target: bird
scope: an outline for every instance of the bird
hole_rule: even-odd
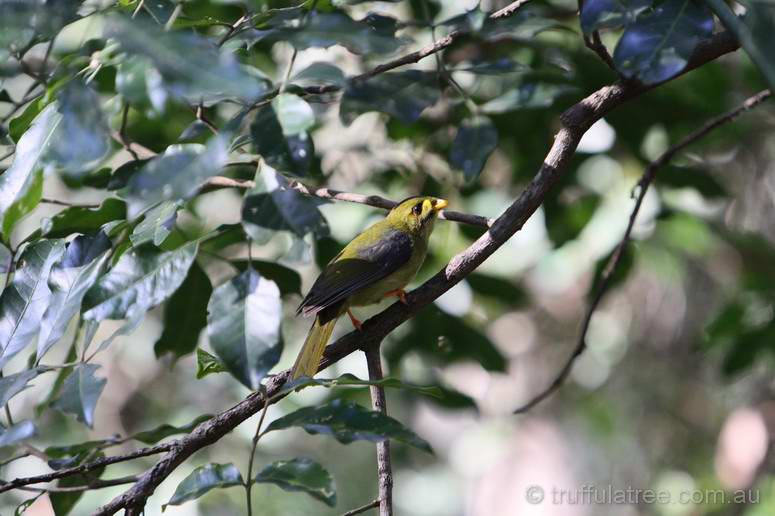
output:
[[[375,304],[387,297],[396,297],[406,305],[407,300],[404,288],[413,280],[424,261],[427,254],[429,238],[441,210],[448,206],[448,201],[430,196],[413,196],[403,200],[391,209],[385,218],[369,227],[357,236],[330,261],[316,280],[296,311],[297,315],[316,317],[291,370],[292,381],[301,377],[313,377],[317,372],[324,349],[340,316],[347,313],[355,327],[360,331],[362,324],[351,311],[352,307]]]

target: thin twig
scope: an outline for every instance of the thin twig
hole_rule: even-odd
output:
[[[77,486],[55,487],[39,488],[26,486],[16,488],[23,491],[42,493],[73,493],[99,489],[132,483],[136,482],[138,478],[137,475],[113,479],[99,480],[99,479],[84,485]]]
[[[122,116],[120,128],[118,132],[118,140],[122,145],[132,156],[135,161],[139,160],[137,151],[132,148],[132,144],[127,135],[127,128],[128,116],[130,105],[128,102],[124,102],[122,110]]]
[[[73,203],[50,198],[41,198],[40,202],[45,204],[49,204],[68,207],[74,207],[90,209],[95,209],[100,207],[100,204],[82,203]]]
[[[627,227],[621,240],[611,256],[601,275],[599,286],[585,313],[577,343],[568,359],[548,387],[543,390],[529,401],[516,409],[515,413],[525,413],[550,396],[561,387],[570,373],[576,360],[586,348],[586,337],[592,318],[604,295],[610,286],[615,272],[620,263],[629,240],[639,212],[649,187],[659,169],[667,164],[675,155],[702,138],[720,126],[733,120],[743,113],[758,105],[771,96],[770,90],[765,90],[747,99],[747,100],[737,107],[723,114],[712,119],[669,148],[655,160],[648,164],[638,184],[639,192],[634,206],[630,215]]]
[[[367,504],[352,510],[346,512],[341,515],[344,516],[354,516],[360,514],[369,510],[373,508],[379,507],[380,503],[380,499],[375,499]]]
[[[258,443],[263,434],[260,432],[270,403],[264,403],[264,406],[260,416],[252,442],[250,455],[245,483],[247,510],[248,516],[253,516],[252,505],[252,499],[251,495],[252,487],[255,482],[252,476],[255,455]],[[252,257],[249,256],[249,260],[252,261]]]
[[[392,496],[393,481],[389,440],[376,442],[377,457],[379,516],[393,516]],[[368,368],[369,377],[370,381],[382,381],[383,373],[379,345],[378,341],[364,349]],[[370,391],[373,409],[387,415],[386,397],[383,385],[370,385]]]
[[[217,43],[217,46],[220,47],[229,39],[230,39],[246,20],[248,16],[243,15],[231,25],[225,34],[221,37]]]
[[[582,37],[586,47],[593,51],[609,68],[619,75],[620,75],[616,68],[612,58],[600,37],[599,31],[593,31],[590,35],[582,34]],[[578,0],[578,6],[579,16],[583,9],[584,0]]]

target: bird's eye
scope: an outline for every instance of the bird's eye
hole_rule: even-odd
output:
[[[416,215],[420,215],[422,211],[422,203],[417,203],[412,209],[412,213]]]

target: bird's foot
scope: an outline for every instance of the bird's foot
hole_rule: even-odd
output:
[[[363,325],[361,321],[355,317],[351,310],[347,308],[347,313],[353,325],[356,329],[360,331],[361,330]]]
[[[405,305],[409,304],[408,303],[406,290],[402,289],[397,289],[388,292],[384,294],[384,297],[389,297],[393,296],[398,297],[401,302]]]

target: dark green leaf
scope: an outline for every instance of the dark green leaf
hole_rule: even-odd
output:
[[[527,293],[515,285],[510,281],[495,277],[479,273],[473,273],[466,278],[473,290],[478,294],[497,299],[513,308],[526,304],[527,298]]]
[[[129,218],[135,218],[147,208],[163,201],[170,200],[175,201],[188,199],[198,191],[203,181],[218,173],[227,160],[226,142],[221,136],[214,136],[207,145],[193,144],[174,145],[167,148],[165,152],[146,163],[144,167],[130,177],[125,188],[121,190],[121,196],[127,200]]]
[[[309,87],[328,86],[335,86],[341,88],[345,86],[345,76],[341,69],[334,65],[326,62],[314,62],[306,68],[298,73],[290,79],[291,83],[303,88]]]
[[[132,439],[136,440],[148,445],[154,444],[170,436],[180,434],[187,434],[194,430],[198,425],[212,417],[209,413],[199,416],[192,421],[182,426],[173,426],[168,424],[164,424],[150,430],[137,433],[131,436]]]
[[[477,117],[470,121],[465,121],[458,131],[451,148],[449,159],[451,166],[463,171],[466,182],[471,182],[477,179],[484,166],[487,159],[497,146],[498,140],[498,131],[487,117]]]
[[[715,199],[723,197],[728,194],[724,186],[715,179],[708,170],[674,166],[670,166],[660,175],[659,184],[675,188],[693,188],[705,197],[711,199]]]
[[[4,245],[0,244],[0,274],[4,274],[9,272],[13,270],[13,256],[10,250]]]
[[[154,351],[157,357],[170,352],[175,360],[192,352],[196,349],[200,332],[207,324],[207,305],[212,293],[212,286],[207,275],[195,261],[190,268],[184,281],[180,287],[172,296],[167,303],[164,310],[164,330],[154,346]]]
[[[667,0],[655,6],[652,12],[638,16],[636,20],[628,26],[617,45],[613,55],[614,62],[618,70],[627,77],[636,78],[646,84],[655,84],[675,76],[683,70],[698,44],[712,35],[714,24],[710,10],[703,4],[695,0]]]
[[[167,505],[180,505],[186,502],[200,497],[209,491],[214,488],[223,488],[233,486],[242,485],[244,481],[238,469],[232,463],[224,464],[220,464],[210,463],[203,466],[198,467],[179,484]]]
[[[50,238],[60,238],[68,236],[74,233],[87,233],[96,231],[109,222],[126,218],[126,205],[123,201],[113,198],[108,198],[97,208],[71,207],[65,209],[49,219],[45,219],[41,224],[43,235]]]
[[[40,332],[38,336],[37,356],[38,360],[63,336],[70,321],[80,310],[82,301],[88,289],[93,286],[108,260],[108,251],[111,247],[111,242],[102,231],[92,236],[80,236],[69,243],[63,257],[52,268],[48,282],[51,293],[51,301],[40,322]]]
[[[257,153],[263,157],[267,164],[277,169],[301,176],[306,175],[309,169],[314,153],[313,141],[310,135],[304,131],[299,134],[285,135],[274,104],[268,104],[258,109],[254,120],[250,127],[251,135]]]
[[[161,245],[167,237],[171,233],[177,219],[177,212],[180,204],[176,201],[163,201],[158,205],[145,212],[143,220],[135,227],[130,237],[133,246],[136,247],[148,242],[152,242],[157,247]]]
[[[734,340],[724,360],[722,367],[723,373],[727,376],[733,376],[752,366],[757,356],[767,349],[772,350],[772,345],[775,340],[775,325],[771,320],[768,325],[748,331],[742,334],[735,336]]]
[[[482,112],[486,114],[501,114],[520,109],[538,109],[552,106],[557,99],[563,96],[576,91],[576,87],[565,85],[550,84],[540,83],[526,83],[515,89],[509,91],[498,97],[487,102],[480,107]]]
[[[95,373],[100,366],[93,364],[83,364],[76,366],[71,374],[64,382],[60,396],[51,403],[51,407],[76,416],[77,420],[92,428],[94,423],[94,413],[97,402],[105,386],[107,379],[95,377]]]
[[[40,321],[49,303],[51,295],[47,282],[52,267],[64,251],[64,242],[60,240],[42,240],[26,247],[19,261],[12,281],[0,296],[0,358],[0,368],[32,341],[40,330]]]
[[[381,74],[367,81],[349,81],[341,101],[340,116],[345,123],[349,124],[360,114],[371,111],[377,111],[389,114],[406,124],[411,124],[419,118],[424,109],[435,104],[439,96],[439,91],[436,75],[415,70]]]
[[[336,492],[333,479],[329,473],[318,463],[308,458],[296,458],[286,461],[275,461],[262,469],[255,478],[256,483],[272,483],[287,491],[296,491],[306,493],[331,507],[336,506]]]
[[[301,294],[301,278],[298,272],[275,262],[259,260],[255,259],[251,261],[245,260],[233,260],[231,263],[243,272],[250,265],[263,277],[275,282],[283,295],[294,294]]]
[[[256,390],[264,377],[279,360],[282,348],[280,329],[282,314],[279,289],[275,283],[262,277],[251,268],[214,290],[208,306],[208,335],[212,348],[232,375],[249,388]]]
[[[256,185],[247,193],[243,203],[242,214],[243,225],[247,233],[258,243],[267,242],[276,231],[290,231],[301,238],[308,233],[312,233],[319,237],[328,235],[329,230],[328,225],[319,210],[317,201],[291,188],[287,179],[269,166],[263,166],[255,178]]]
[[[286,383],[277,395],[301,390],[308,387],[315,386],[319,386],[330,388],[342,386],[345,387],[364,387],[373,385],[410,391],[428,396],[439,398],[442,396],[440,389],[435,386],[422,386],[405,383],[396,378],[387,377],[380,380],[362,380],[350,374],[344,374],[339,377],[330,379],[302,377],[294,381]]]
[[[775,75],[775,44],[772,37],[775,26],[775,4],[767,0],[749,0],[742,3],[746,8],[746,13],[743,19],[750,32],[750,43],[741,38],[742,46],[750,53],[749,46],[755,46],[762,58],[756,62],[772,88]]]
[[[601,29],[626,27],[635,21],[640,14],[652,4],[652,0],[585,0],[582,5],[580,14],[581,28],[586,34],[590,34]]]
[[[103,276],[99,280],[86,294],[83,305],[83,317],[88,320],[101,321],[107,319],[122,319],[142,314],[165,300],[177,290],[184,280],[197,252],[197,243],[193,242],[173,251],[165,252],[149,246],[133,249],[123,255],[115,266]]]
[[[16,444],[33,436],[37,433],[37,429],[32,421],[26,420],[6,428],[0,427],[0,448]]]
[[[221,361],[216,357],[201,348],[197,348],[196,352],[197,360],[197,369],[196,378],[201,379],[210,374],[216,373],[227,372],[228,371]]]
[[[379,442],[389,439],[413,446],[432,454],[431,446],[398,421],[382,413],[369,410],[352,402],[338,399],[317,407],[305,407],[273,421],[264,432],[274,431],[292,427],[300,427],[311,434],[320,434],[331,435],[343,444],[348,444],[356,440],[367,440],[373,442]]]
[[[15,142],[19,142],[24,133],[28,130],[35,119],[44,109],[47,106],[53,101],[53,97],[46,95],[30,103],[20,115],[10,121],[8,125],[10,138]]]
[[[49,493],[49,497],[55,516],[64,516],[70,513],[85,491],[76,491],[72,492]],[[88,485],[99,479],[104,472],[105,466],[91,469],[83,473],[65,477],[58,480],[56,487],[59,488],[76,487]],[[93,457],[95,459],[102,458],[104,455],[100,453]]]

